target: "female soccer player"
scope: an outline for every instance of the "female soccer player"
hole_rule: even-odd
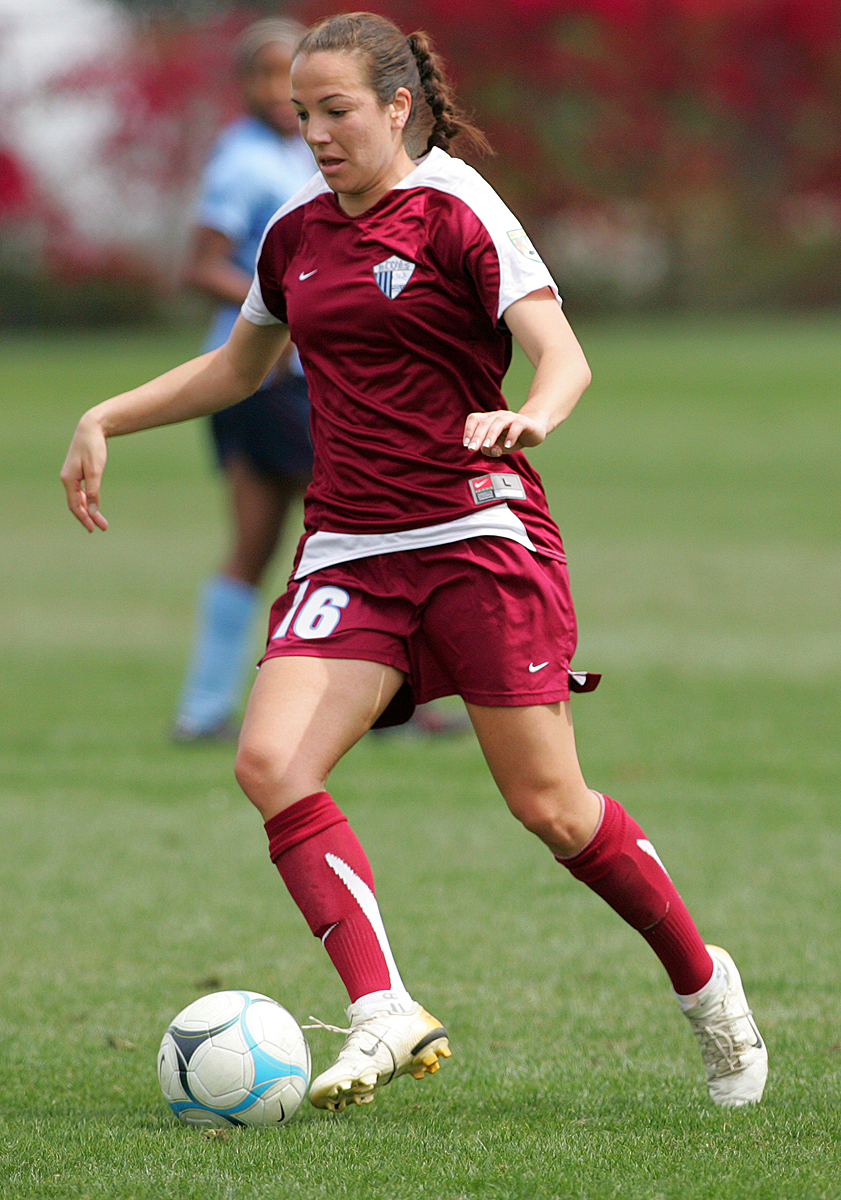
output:
[[[407,991],[390,950],[366,856],[326,787],[334,763],[378,720],[405,717],[413,703],[456,692],[462,696],[493,777],[511,810],[574,876],[592,888],[645,938],[659,958],[699,1040],[710,1094],[722,1106],[759,1101],[767,1073],[767,1053],[752,1018],[737,969],[726,951],[706,946],[651,842],[619,803],[588,788],[577,760],[569,702],[569,667],[577,636],[562,542],[524,448],[538,445],[568,416],[591,379],[588,365],[560,307],[555,284],[513,215],[478,174],[448,152],[457,136],[481,145],[483,138],[458,111],[425,34],[406,36],[382,17],[357,13],[327,19],[306,33],[292,62],[293,103],[321,173],[276,213],[267,229],[249,295],[226,345],[89,410],[81,419],[62,473],[70,508],[87,530],[108,528],[98,505],[108,437],[214,412],[252,392],[293,334],[310,386],[315,467],[305,506],[305,527],[288,589],[272,608],[267,650],[246,710],[236,765],[237,779],[264,819],[273,860],[314,934],[320,937],[350,995],[350,1031],[335,1063],[311,1084],[311,1103],[335,1110],[372,1100],[374,1090],[404,1072],[420,1077],[450,1054],[446,1030]],[[520,412],[509,411],[500,389],[514,336],[536,370]]]

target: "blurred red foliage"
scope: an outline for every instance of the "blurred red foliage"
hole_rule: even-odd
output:
[[[525,221],[546,238],[548,258],[564,254],[552,241],[559,219],[584,221],[634,212],[667,246],[672,277],[691,281],[681,294],[687,299],[715,284],[716,272],[747,248],[761,257],[774,247],[784,257],[793,248],[841,240],[841,0],[494,0],[442,0],[374,2],[367,7],[393,17],[407,32],[420,25],[432,33],[465,103],[489,136],[497,155],[478,165]],[[234,33],[261,11],[242,11],[201,25],[175,18],[142,20],[129,50],[120,61],[89,64],[51,81],[55,91],[110,90],[120,118],[101,149],[113,167],[164,192],[188,195],[211,138],[236,107],[229,79],[227,48]],[[45,208],[37,188],[7,152],[0,187],[0,219],[26,205]],[[48,259],[53,265],[96,263],[96,270],[126,271],[127,259],[110,246],[99,258],[65,231]],[[306,22],[350,6],[302,0],[283,9]],[[49,220],[56,231],[61,225],[54,212]]]

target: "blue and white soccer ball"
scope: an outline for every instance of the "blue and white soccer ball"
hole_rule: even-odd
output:
[[[180,1120],[189,1125],[216,1127],[237,1126],[280,1126],[290,1119],[307,1093],[311,1071],[311,1056],[304,1034],[294,1017],[276,1001],[259,993],[231,990],[209,994],[188,1005],[175,1017],[164,1034],[157,1057],[158,1078],[167,1103]]]

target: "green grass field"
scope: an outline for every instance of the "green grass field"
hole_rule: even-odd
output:
[[[4,1198],[230,1200],[274,1198],[692,1200],[815,1200],[841,1197],[841,968],[838,935],[841,638],[838,469],[841,318],[597,325],[580,329],[596,380],[569,423],[535,454],[568,548],[581,630],[577,665],[605,672],[600,691],[575,701],[580,752],[589,781],[622,799],[654,840],[706,935],[735,954],[770,1050],[772,1074],[761,1108],[723,1113],[707,1101],[696,1048],[649,948],[508,817],[471,740],[364,739],[334,774],[334,792],[369,850],[392,943],[408,986],[448,1025],[455,1054],[435,1079],[397,1081],[369,1107],[331,1116],[305,1106],[283,1131],[238,1130],[213,1140],[177,1124],[158,1094],[154,1054],[169,1017],[203,991],[239,986],[273,994],[297,1015],[341,1024],[344,995],[318,942],[310,936],[269,861],[259,820],[236,789],[230,747],[175,748],[164,737],[187,652],[197,583],[222,552],[221,502],[199,426],[182,426],[113,442],[103,507],[112,529],[90,537],[67,514],[57,474],[78,415],[88,405],[193,353],[198,332],[8,338],[0,350],[4,453],[2,692],[0,1103],[0,1193]],[[315,1068],[323,1069],[338,1038],[313,1032]],[[516,403],[524,375],[516,363],[509,392]]]

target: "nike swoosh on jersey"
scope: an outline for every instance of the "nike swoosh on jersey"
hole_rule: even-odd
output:
[[[534,673],[539,671],[545,668],[548,664],[548,660],[539,664],[530,663],[528,669],[530,673]]]
[[[299,273],[299,281],[303,281],[313,276],[318,270],[317,268],[311,271]]]

